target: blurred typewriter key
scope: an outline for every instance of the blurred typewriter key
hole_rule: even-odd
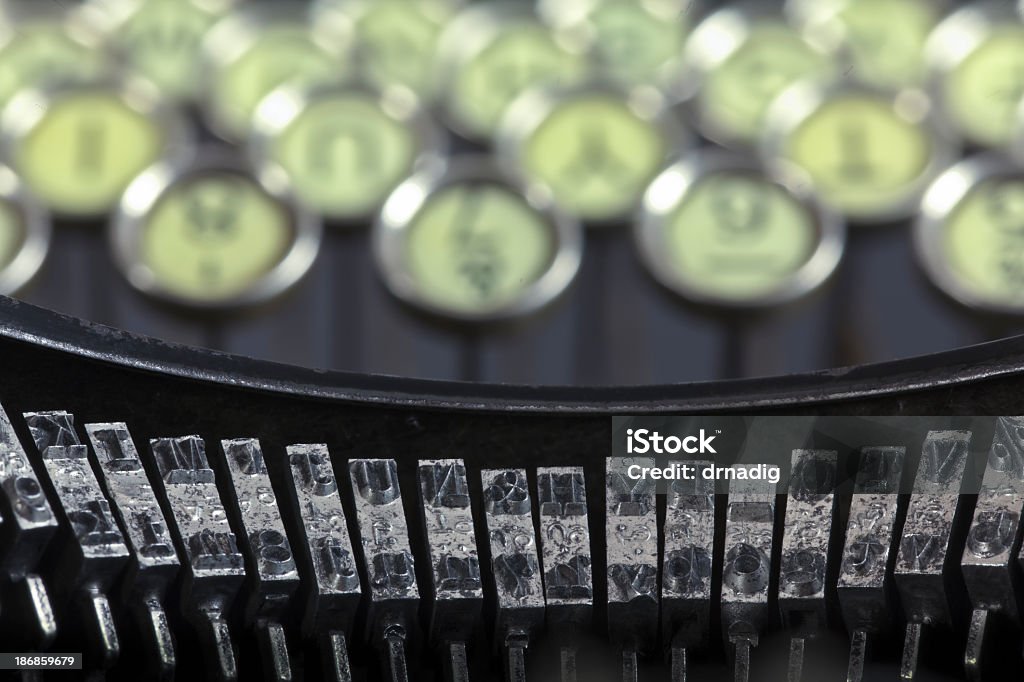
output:
[[[862,86],[837,83],[830,85],[806,82],[792,85],[774,101],[769,111],[761,151],[767,165],[780,158],[805,170],[822,201],[845,216],[853,224],[875,224],[894,221],[913,215],[928,185],[956,157],[957,149],[929,117],[932,104],[920,90],[906,90],[895,93]]]
[[[1012,141],[1018,105],[1024,95],[1024,24],[1009,3],[999,0],[982,0],[959,9],[942,21],[929,38],[926,50],[932,88],[937,110],[947,122],[972,144],[985,147],[1005,147]]]
[[[577,273],[582,255],[582,230],[578,222],[555,209],[549,200],[533,191],[524,192],[486,157],[471,156],[430,163],[395,190],[389,198],[374,229],[374,250],[380,272],[390,290],[400,299],[445,318],[468,322],[481,322],[526,315],[548,304],[567,288]]]
[[[90,82],[109,76],[113,67],[102,50],[103,33],[100,25],[94,21],[93,15],[82,6],[58,2],[39,2],[35,0],[23,0],[0,3],[0,107],[7,103],[16,93],[25,88],[45,88],[77,82]]]
[[[691,651],[707,649],[710,638],[712,563],[714,550],[715,516],[715,484],[713,478],[705,478],[705,471],[714,466],[709,460],[677,463],[691,468],[689,478],[672,481],[667,494],[667,508],[662,536],[664,544],[661,589],[661,628],[663,642],[670,651],[672,682],[685,682],[688,678],[689,658]]]
[[[129,567],[122,585],[122,603],[127,603],[135,625],[143,632],[147,642],[149,672],[164,680],[172,678],[177,664],[177,657],[169,623],[164,607],[168,591],[178,575],[181,567],[167,524],[134,443],[124,423],[101,423],[84,425],[93,449],[98,472],[115,514],[125,532],[125,539],[131,551]]]
[[[943,291],[958,301],[974,309],[1003,314],[1024,314],[1024,169],[995,154],[986,154],[966,159],[953,166],[936,180],[925,195],[915,227],[915,239],[918,256],[928,276]]]
[[[0,165],[0,295],[10,295],[22,288],[38,271],[45,259],[50,243],[52,229],[49,214],[23,187],[20,180],[8,167]]]
[[[647,84],[664,87],[677,75],[685,39],[699,10],[695,0],[538,0],[538,13],[558,30],[579,34],[591,44],[601,71],[623,85]]]
[[[640,204],[644,190],[667,159],[682,153],[690,144],[690,134],[664,106],[663,98],[651,91],[638,89],[628,92],[612,87],[587,85],[566,89],[534,89],[522,94],[509,108],[498,131],[498,153],[509,172],[526,184],[536,184],[548,190],[558,206],[592,226],[618,224],[630,218]]]
[[[698,152],[673,164],[654,180],[646,192],[643,209],[636,225],[636,241],[642,259],[656,280],[682,296],[698,303],[731,307],[775,306],[797,299],[820,287],[830,277],[841,259],[845,242],[845,225],[841,218],[821,204],[807,187],[799,170],[782,166],[769,171],[754,160],[719,152]]]
[[[121,647],[108,594],[128,562],[129,552],[108,500],[101,489],[89,462],[87,446],[81,443],[75,430],[73,416],[65,412],[26,413],[24,417],[41,458],[57,501],[62,524],[57,540],[45,557],[58,618],[73,630],[80,630],[74,639],[94,643],[85,660],[90,666],[106,669],[114,665],[120,655]]]
[[[1021,593],[1013,565],[1018,561],[1013,552],[1019,549],[1021,534],[1021,513],[1024,508],[1024,417],[1001,417],[996,420],[995,430],[971,526],[961,560],[961,567],[973,610],[964,661],[965,670],[969,679],[975,681],[984,679],[984,659],[987,629],[990,620],[996,633],[1012,632],[1019,643],[1021,621],[1017,604]]]
[[[308,640],[319,640],[326,677],[333,682],[352,682],[348,643],[351,637],[361,596],[359,576],[346,523],[346,518],[327,446],[319,445],[292,445],[287,448],[291,484],[300,519],[303,542],[299,543],[302,560],[315,577],[315,583],[307,587],[308,599],[302,623],[302,634]]]
[[[293,678],[284,625],[290,619],[299,586],[299,573],[271,481],[259,440],[250,437],[220,441],[231,484],[226,486],[231,504],[228,513],[241,533],[240,542],[247,569],[247,592],[244,617],[246,626],[254,631],[261,652],[265,679],[286,682]]]
[[[844,76],[877,87],[897,89],[923,85],[926,77],[925,43],[942,16],[948,0],[787,0],[787,12],[808,41],[839,59]]]
[[[144,171],[126,191],[118,213],[111,225],[111,242],[116,261],[130,283],[142,292],[185,307],[211,310],[255,305],[282,294],[308,272],[318,253],[322,231],[319,219],[295,204],[284,172],[270,167],[257,175],[243,162],[227,154],[213,154],[182,164],[167,160]]]
[[[323,14],[342,13],[351,22],[355,57],[359,71],[380,89],[396,85],[405,86],[425,101],[431,97],[435,86],[433,70],[435,56],[442,31],[462,4],[463,0],[319,0],[314,7],[314,21]]]
[[[505,655],[504,671],[506,682],[526,682],[526,653],[530,645],[535,643],[544,625],[545,601],[528,478],[525,469],[512,470],[482,470],[481,478],[495,594],[494,615],[494,648]]]
[[[702,21],[692,32],[684,48],[682,73],[674,82],[673,95],[685,102],[696,127],[704,137],[728,147],[748,147],[756,143],[763,130],[767,110],[777,95],[794,82],[805,79],[825,79],[834,76],[837,67],[828,56],[805,41],[798,31],[787,23],[778,11],[759,3],[747,2],[722,8]]]
[[[176,110],[161,105],[155,91],[148,84],[137,81],[122,82],[94,81],[48,90],[25,90],[16,95],[4,111],[0,127],[5,151],[13,169],[23,180],[27,188],[57,216],[75,219],[93,218],[105,215],[113,208],[130,182],[143,170],[165,156],[174,158],[188,153],[192,140],[183,120]]]
[[[204,441],[198,435],[183,437],[150,439],[150,446],[159,476],[158,486],[163,492],[177,549],[185,559],[180,601],[181,613],[189,620],[199,636],[204,656],[215,678],[222,682],[238,679],[238,663],[229,623],[234,604],[245,580],[244,560],[231,527],[216,484],[215,475],[207,460]]]
[[[354,73],[351,52],[351,25],[342,14],[323,15],[312,21],[310,8],[303,3],[262,1],[243,5],[220,21],[206,33],[202,46],[205,80],[202,102],[205,121],[215,133],[230,141],[240,141],[250,133],[253,115],[262,99],[281,85],[288,84],[306,88],[344,80]]]
[[[903,529],[894,572],[894,579],[907,621],[900,672],[902,679],[913,679],[917,673],[925,629],[949,630],[955,628],[955,609],[962,584],[948,579],[944,572],[948,566],[955,566],[962,550],[963,538],[959,536],[966,495],[960,495],[967,463],[970,458],[971,431],[930,431],[925,439]]]
[[[528,3],[493,0],[469,7],[453,19],[441,36],[435,73],[437,81],[436,91],[449,126],[464,137],[488,140],[496,131],[507,108],[520,93],[535,85],[567,86],[584,81],[590,70],[585,45],[556,32],[540,20]]]
[[[418,161],[427,155],[442,155],[448,142],[430,116],[404,91],[392,88],[383,90],[361,85],[344,84],[321,87],[307,93],[289,86],[269,94],[257,109],[249,150],[255,166],[262,167],[268,162],[277,163],[288,175],[297,198],[309,208],[331,221],[351,223],[377,213],[392,190],[415,171]]]
[[[893,614],[891,558],[897,552],[899,537],[896,532],[900,508],[900,485],[906,448],[893,446],[861,447],[854,489],[849,509],[847,530],[837,586],[839,604],[843,619],[851,638],[847,682],[863,682],[868,652],[869,637],[876,638],[893,635]]]
[[[86,4],[105,26],[103,33],[107,50],[123,67],[156,85],[163,96],[180,101],[195,101],[201,93],[202,78],[197,77],[203,67],[201,56],[201,47],[204,36],[221,17],[241,0],[92,0]]]

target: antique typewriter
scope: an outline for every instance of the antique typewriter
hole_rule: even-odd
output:
[[[48,659],[44,671],[0,657],[16,679],[535,680],[1021,679],[1019,527],[1023,437],[1018,408],[1024,324],[1024,8],[1009,0],[799,0],[725,3],[708,0],[0,0],[0,539],[0,653]],[[784,475],[777,485],[636,484],[616,445],[635,425],[721,433],[717,456],[692,456],[692,467],[773,461]],[[78,654],[75,671],[56,669],[63,654]]]

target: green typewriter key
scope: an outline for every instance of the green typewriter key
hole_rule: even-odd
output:
[[[442,31],[462,4],[461,0],[319,0],[314,10],[314,18],[339,12],[352,24],[354,49],[361,73],[372,83],[382,88],[397,85],[407,87],[424,100],[432,96],[434,84],[434,59]]]
[[[45,209],[26,193],[18,178],[8,167],[0,165],[0,295],[9,295],[15,293],[35,275],[45,259],[51,236],[50,220]]]
[[[840,261],[845,242],[845,226],[841,218],[821,204],[802,181],[804,175],[792,168],[766,172],[756,161],[719,152],[698,153],[677,162],[662,172],[648,188],[635,234],[640,256],[653,276],[667,288],[695,303],[736,308],[751,308],[784,304],[811,293],[827,280]]]
[[[697,11],[697,3],[692,0],[538,0],[539,13],[557,29],[579,34],[591,43],[602,72],[624,85],[648,84],[662,86],[678,75],[679,63],[685,41]]]
[[[279,295],[299,281],[312,265],[319,250],[322,228],[317,218],[299,207],[292,197],[286,175],[279,170],[265,169],[258,174],[246,164],[229,156],[209,155],[185,165],[165,161],[146,170],[128,187],[111,228],[111,243],[116,261],[130,283],[146,294],[189,308],[219,310],[259,304]]]
[[[654,92],[641,88],[628,93],[612,87],[586,85],[564,90],[535,89],[523,94],[510,108],[498,133],[498,153],[510,171],[529,183],[535,183],[547,189],[561,208],[592,225],[616,223],[630,217],[639,205],[644,190],[668,158],[690,145],[690,135],[665,108],[663,99]]]
[[[449,126],[466,137],[485,140],[494,134],[507,107],[524,90],[537,85],[569,85],[580,82],[586,77],[589,67],[586,55],[586,46],[555,32],[538,18],[526,3],[508,3],[488,2],[465,9],[448,26],[440,39],[436,72],[437,94]]]
[[[238,0],[92,0],[97,12],[106,23],[107,48],[134,73],[158,86],[163,94],[173,99],[189,101],[197,99],[201,92],[201,47],[204,36],[227,12]]]
[[[1018,315],[1024,313],[1024,169],[995,154],[985,154],[963,160],[946,171],[934,182],[925,195],[915,227],[915,241],[920,261],[932,281],[949,296],[970,307],[989,312]]]
[[[526,315],[548,304],[568,287],[580,267],[583,230],[578,222],[555,209],[544,193],[524,191],[486,157],[465,157],[426,164],[419,172],[397,188],[386,203],[374,228],[374,252],[384,281],[393,294],[413,306],[456,321],[485,322]]]
[[[1009,3],[998,0],[991,0],[966,6],[947,17],[934,31],[928,42],[926,55],[931,73],[934,96],[939,110],[950,125],[972,144],[987,147],[1004,147],[1011,142],[1014,132],[1018,104],[1024,96],[1024,24]]]
[[[39,88],[54,84],[94,80],[105,76],[110,70],[110,65],[101,48],[102,36],[98,26],[88,20],[88,14],[80,6],[70,9],[63,3],[34,2],[0,3],[0,108],[20,90],[30,87]]]
[[[116,204],[123,191],[137,174],[166,154],[188,154],[192,141],[182,120],[176,111],[162,107],[156,94],[147,84],[136,82],[124,83],[90,82],[49,90],[26,90],[17,95],[5,109],[0,127],[3,131],[7,157],[30,191],[54,213],[66,218],[86,218],[104,215]]]
[[[836,69],[831,59],[811,45],[777,13],[767,10],[763,4],[747,4],[720,9],[699,24],[688,39],[683,56],[683,75],[675,80],[674,94],[686,103],[697,128],[708,139],[728,147],[742,147],[755,144],[763,129],[765,115],[771,102],[790,84],[803,79],[823,79],[831,77]]]
[[[896,220],[913,214],[926,187],[956,156],[956,148],[929,119],[931,103],[921,90],[906,90],[895,93],[877,90],[864,86],[799,83],[786,90],[772,105],[767,118],[761,150],[768,164],[779,158],[793,163],[806,171],[822,199],[852,222],[867,224]]]
[[[446,142],[438,128],[406,90],[389,89],[381,91],[366,86],[343,84],[322,87],[308,92],[289,87],[279,89],[267,97],[257,110],[250,150],[255,165],[275,163],[288,173],[297,196],[306,206],[333,221],[352,222],[378,211],[391,191],[413,172],[418,161],[426,155],[443,153]]]
[[[876,87],[897,89],[923,85],[926,77],[925,44],[933,29],[942,17],[945,0],[788,0],[787,10],[808,41],[843,60],[845,76]]]
[[[203,103],[205,118],[216,133],[229,140],[240,140],[250,133],[253,114],[261,100],[278,87],[285,84],[308,87],[339,81],[351,76],[353,66],[350,54],[351,27],[341,15],[324,16],[314,24],[304,7],[286,3],[256,3],[244,6],[220,21],[207,33],[203,43],[206,82]]]

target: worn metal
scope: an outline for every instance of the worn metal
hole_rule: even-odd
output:
[[[58,554],[50,555],[47,568],[51,576],[50,583],[55,604],[80,618],[96,644],[94,653],[99,667],[109,667],[115,663],[120,652],[120,644],[108,595],[128,561],[129,552],[108,501],[100,487],[89,463],[87,446],[82,444],[74,428],[74,417],[66,412],[26,413],[24,416],[55,493],[63,529],[60,542],[53,548]]]
[[[832,525],[836,504],[835,496],[837,457],[836,451],[796,449],[792,454],[789,493],[787,497],[782,541],[778,601],[783,622],[790,630],[792,639],[788,678],[792,682],[802,679],[805,639],[812,637],[828,625],[826,575],[831,556]]]
[[[750,648],[756,647],[761,633],[767,622],[775,508],[775,486],[767,481],[738,479],[730,482],[724,551],[724,561],[721,597],[722,625],[726,642],[733,647],[735,655],[734,669],[737,680],[746,680],[749,674]],[[736,468],[753,468],[754,465],[736,465]]]
[[[525,653],[527,647],[540,633],[544,625],[545,605],[538,547],[533,521],[532,503],[526,471],[522,469],[506,470],[482,470],[481,476],[496,607],[494,628],[496,648],[505,650],[506,659],[505,668],[506,679],[512,682],[526,682]]]
[[[294,596],[300,585],[298,569],[259,441],[251,438],[221,440],[221,445],[231,484],[228,488],[228,497],[233,504],[229,508],[240,534],[239,543],[246,561],[248,595],[245,607],[245,621],[259,631],[259,640],[273,680],[291,680],[291,666],[281,623],[287,617]]]
[[[219,678],[230,681],[238,677],[238,667],[227,617],[245,579],[244,562],[215,482],[215,476],[207,461],[205,444],[200,436],[191,436],[151,439],[150,446],[160,476],[158,485],[163,491],[171,512],[170,523],[180,553],[184,560],[185,579],[182,586],[182,602],[185,613],[199,633],[212,669]]]
[[[866,661],[868,636],[889,632],[892,626],[890,597],[891,579],[888,568],[899,539],[895,532],[900,503],[899,493],[906,448],[900,447],[872,446],[861,449],[849,514],[846,535],[837,584],[840,609],[845,624],[851,635],[851,646],[848,682],[861,682]]]
[[[382,649],[387,672],[393,682],[408,679],[406,651],[416,643],[417,618],[420,596],[416,581],[409,529],[400,489],[396,462],[390,459],[357,459],[349,462],[349,472],[355,500],[356,514],[366,572],[369,577],[369,603],[366,632],[374,646]]]
[[[608,629],[611,640],[628,652],[647,653],[656,647],[659,611],[658,590],[658,529],[654,481],[642,476],[630,477],[630,467],[654,468],[654,460],[650,458],[606,458],[606,545]],[[623,664],[633,668],[633,660],[626,660]]]
[[[714,466],[710,461],[685,462],[691,476],[673,480],[668,489],[665,521],[662,536],[664,540],[661,592],[661,623],[663,644],[670,649],[674,681],[685,680],[687,673],[688,650],[705,648],[709,642],[711,607],[711,578],[714,537],[715,507],[714,503],[715,483],[712,477],[703,475]],[[670,466],[684,463],[671,462]]]
[[[910,499],[894,573],[894,579],[908,623],[901,674],[912,679],[916,670],[923,625],[934,627],[952,627],[953,615],[945,572],[948,557],[955,557],[961,549],[955,545],[954,528],[957,524],[960,507],[960,490],[968,458],[971,433],[967,431],[930,431],[924,441],[921,458]]]

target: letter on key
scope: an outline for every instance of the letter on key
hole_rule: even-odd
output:
[[[891,580],[888,574],[889,559],[899,540],[894,531],[898,513],[900,484],[905,454],[904,447],[864,447],[861,452],[849,514],[845,545],[839,571],[838,594],[844,622],[851,635],[851,645],[848,682],[859,682],[863,679],[869,634],[876,636],[888,633],[892,626],[893,609],[889,599]]]
[[[654,467],[654,460],[649,458],[615,458],[606,458],[606,530],[608,602],[608,626],[611,639],[623,648],[623,679],[637,679],[637,653],[646,653],[656,646],[658,618],[658,528],[653,481],[643,477],[634,480],[627,473],[632,464],[649,469]]]
[[[973,611],[965,656],[965,666],[968,676],[975,681],[981,679],[982,651],[989,614],[1004,619],[1004,625],[1014,624],[1019,632],[1020,619],[1016,599],[1012,550],[1019,538],[1021,527],[1021,513],[1024,508],[1024,417],[1003,417],[996,420],[995,431],[973,519],[961,560],[961,567]]]
[[[370,603],[367,632],[374,645],[383,649],[390,682],[402,682],[408,680],[405,651],[415,631],[419,598],[409,537],[409,531],[398,479],[397,466],[395,460],[361,459],[350,461],[349,468],[366,570],[369,577]]]
[[[722,587],[722,620],[727,642],[734,646],[735,658],[735,680],[745,682],[749,676],[751,648],[757,646],[760,634],[766,624],[771,570],[770,561],[773,542],[775,506],[775,486],[763,480],[733,480],[730,486],[726,523],[725,550]]]
[[[360,581],[347,528],[346,519],[327,445],[293,445],[288,448],[289,468],[305,540],[302,550],[305,561],[311,568],[317,582],[311,588],[303,625],[303,632],[306,639],[322,638],[333,680],[345,682],[351,679],[347,640],[351,636],[355,614],[361,598]]]
[[[540,513],[541,551],[547,609],[547,621],[550,631],[560,631],[589,627],[592,618],[593,602],[592,564],[584,473],[582,467],[550,467],[537,469],[537,495]],[[562,648],[562,682],[576,682],[576,647],[570,642]]]
[[[923,625],[949,627],[953,625],[944,567],[950,551],[955,552],[953,532],[959,510],[960,489],[968,457],[971,433],[967,431],[931,431],[926,437],[909,505],[894,574],[894,578],[908,622],[904,645],[901,675],[905,680],[915,677]]]
[[[59,548],[61,555],[53,557],[53,577],[51,584],[59,595],[58,601],[69,605],[78,600],[87,605],[84,613],[80,614],[92,630],[93,640],[98,643],[98,655],[103,668],[114,664],[120,652],[120,644],[107,594],[127,562],[129,554],[120,529],[88,461],[88,447],[81,444],[74,429],[73,416],[66,412],[26,413],[25,418],[51,481],[70,531],[72,542]]]
[[[481,472],[492,571],[497,599],[497,611],[495,627],[496,644],[498,648],[504,647],[507,654],[506,675],[509,682],[523,682],[526,678],[525,651],[529,643],[537,637],[543,625],[545,606],[538,551],[533,522],[531,499],[525,469],[513,470],[485,470]]]
[[[481,576],[465,464],[461,459],[422,460],[417,468],[433,582],[431,613],[431,636],[436,643],[448,648],[449,679],[468,680],[465,645],[479,623],[483,600]]]
[[[259,441],[251,438],[222,440],[221,444],[231,481],[230,495],[235,503],[236,524],[241,532],[240,543],[244,550],[251,589],[245,615],[247,625],[255,627],[267,666],[271,672],[267,677],[273,680],[290,680],[292,675],[282,619],[286,617],[290,602],[299,586],[299,574],[272,486]]]
[[[198,436],[151,439],[150,443],[165,494],[172,512],[171,522],[182,552],[187,561],[183,596],[186,601],[184,610],[202,636],[208,658],[215,663],[216,674],[223,679],[236,679],[238,675],[235,655],[227,622],[227,614],[241,587],[245,576],[243,559],[216,486],[213,470],[209,467],[203,440]]]
[[[832,526],[835,507],[835,494],[837,453],[833,451],[797,449],[792,452],[792,470],[786,508],[782,544],[779,589],[779,606],[783,619],[791,634],[789,677],[792,682],[802,677],[804,641],[828,626],[826,595],[826,571],[830,558]]]
[[[704,478],[702,472],[713,466],[709,461],[686,462],[693,469],[690,479],[675,479],[669,487],[664,532],[664,551],[662,593],[662,635],[665,645],[671,648],[672,680],[676,682],[687,679],[687,651],[706,647],[708,643],[711,606],[711,580],[714,534],[714,480]]]
[[[155,667],[159,676],[165,679],[173,676],[176,663],[173,641],[163,604],[169,587],[179,573],[180,565],[165,519],[125,423],[86,424],[85,428],[99,466],[100,475],[131,548],[134,580],[125,580],[124,588],[126,600],[130,603],[154,653]]]

